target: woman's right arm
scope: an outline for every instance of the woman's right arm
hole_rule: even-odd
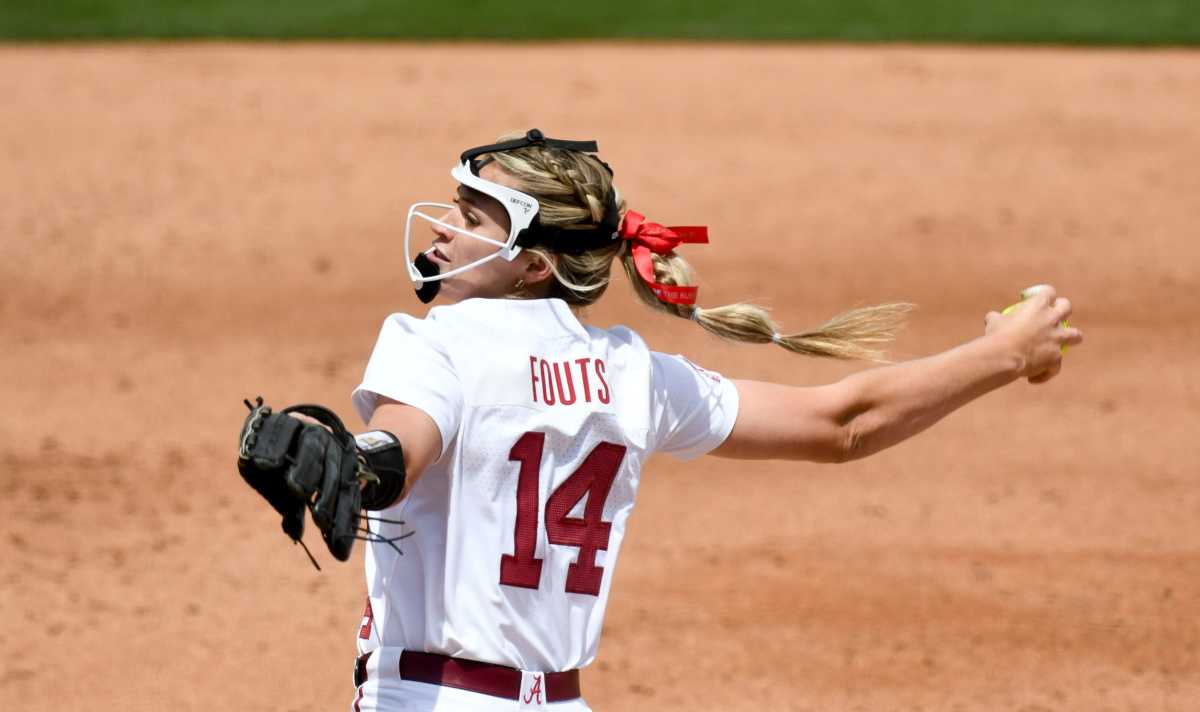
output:
[[[989,312],[985,336],[931,357],[867,370],[825,386],[802,387],[738,380],[739,408],[736,424],[726,441],[712,453],[717,456],[744,459],[785,459],[824,462],[843,462],[866,457],[920,433],[950,413],[985,394],[1025,376],[1033,383],[1044,383],[1057,374],[1062,362],[1061,346],[1081,343],[1082,335],[1078,329],[1059,327],[1072,311],[1068,300],[1057,298],[1053,288],[1044,288],[1025,301],[1010,317]]]

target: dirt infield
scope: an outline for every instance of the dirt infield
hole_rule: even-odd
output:
[[[852,466],[653,461],[644,479],[596,664],[584,674],[584,693],[596,710],[1194,710],[1200,707],[1200,382],[1195,371],[1200,344],[1200,52],[597,45],[0,46],[0,301],[4,414],[0,420],[0,710],[346,710],[364,584],[358,563],[314,572],[236,475],[232,454],[245,396],[328,403],[344,413],[385,314],[421,310],[402,274],[400,247],[406,205],[447,196],[458,151],[533,124],[558,137],[597,138],[632,206],[665,223],[708,222],[715,242],[686,252],[701,271],[701,304],[764,299],[788,327],[802,328],[851,305],[905,298],[921,305],[893,354],[905,359],[942,349],[980,334],[983,314],[1031,283],[1051,281],[1072,298],[1089,342],[1069,356],[1063,377],[1042,388],[1019,383],[964,410],[919,439]],[[775,348],[721,345],[685,322],[648,313],[621,284],[588,316],[595,324],[630,323],[659,350],[680,351],[725,374],[809,384],[833,379],[856,368],[794,358]]]

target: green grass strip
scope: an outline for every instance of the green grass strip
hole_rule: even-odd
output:
[[[266,39],[593,39],[800,40],[901,42],[1102,44],[1121,45],[1200,45],[1200,0],[760,0],[598,0],[594,2],[535,0],[504,2],[493,0],[450,0],[423,2],[390,0],[0,0],[0,40],[59,40],[213,38]]]

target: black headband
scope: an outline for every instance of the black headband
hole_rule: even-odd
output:
[[[611,245],[617,239],[620,219],[616,198],[615,188],[610,188],[606,201],[604,218],[597,227],[576,229],[541,225],[539,213],[530,226],[517,235],[516,244],[522,247],[544,246],[556,252],[568,254],[577,254]],[[508,151],[538,144],[547,148],[588,153],[598,152],[598,146],[596,140],[578,141],[548,138],[537,128],[527,131],[523,138],[468,149],[460,154],[460,160],[470,165],[471,172],[478,177],[480,169],[489,162],[476,160],[479,155]],[[612,177],[612,168],[597,157]]]
[[[534,145],[541,145],[549,148],[588,153],[595,153],[599,150],[596,140],[581,141],[546,138],[538,128],[528,130],[523,138],[468,149],[460,154],[460,162],[474,162],[474,158],[482,154],[507,151]],[[612,176],[612,169],[607,163],[600,161]]]

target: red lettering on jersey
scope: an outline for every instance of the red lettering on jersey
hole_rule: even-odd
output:
[[[499,583],[506,585],[535,589],[539,587],[542,560],[535,557],[537,540],[539,499],[539,474],[545,437],[545,433],[527,432],[510,449],[509,460],[521,463],[516,490],[517,510],[514,526],[514,555],[503,554],[501,558]]]
[[[363,618],[358,636],[360,639],[369,640],[373,619],[373,611],[369,597],[367,598]]]
[[[605,504],[627,448],[613,443],[601,442],[594,448],[571,476],[560,485],[548,499],[545,509],[545,525],[549,543],[579,547],[576,562],[569,565],[565,591],[597,596],[600,592],[604,568],[595,564],[597,550],[608,550],[612,525],[602,519]],[[569,517],[569,513],[586,495],[587,499],[582,518]]]
[[[537,385],[538,381],[537,372],[537,367],[538,357],[530,355],[530,366],[531,380],[532,398],[534,403],[538,402],[537,391]]]
[[[545,506],[545,524],[547,541],[551,544],[578,547],[576,561],[568,566],[565,591],[595,596],[599,595],[605,569],[595,563],[598,550],[608,550],[612,524],[602,519],[605,504],[626,452],[626,446],[600,441],[575,471],[550,494]],[[513,554],[501,554],[499,584],[535,589],[539,587],[543,560],[535,557],[539,532],[540,467],[545,441],[545,433],[527,432],[511,447],[509,459],[521,463],[517,483]],[[583,518],[569,517],[570,512],[587,496]]]
[[[539,356],[529,355],[532,402],[552,406],[557,404],[567,406],[574,404],[581,397],[584,403],[592,403],[594,398],[607,405],[611,400],[611,392],[606,379],[606,366],[602,360],[585,357],[571,361],[551,362]],[[582,393],[577,393],[574,382],[577,368],[580,380]],[[598,388],[593,392],[590,370],[594,370]]]
[[[539,365],[541,391],[544,403],[547,405],[555,405],[556,402],[550,364],[544,360],[540,360]]]
[[[534,681],[527,696],[522,700],[526,704],[530,704],[536,696],[537,701],[536,705],[542,705],[542,675],[537,673],[534,677]]]
[[[584,400],[587,403],[591,403],[591,394],[589,385],[589,381],[587,369],[587,364],[592,360],[589,358],[581,358],[574,361],[579,366],[580,370]]]
[[[560,364],[556,362],[553,366],[555,383],[556,384],[559,401],[562,405],[570,405],[574,403],[576,399],[576,395],[571,372],[571,366],[570,362],[563,362],[561,365],[566,374],[566,382],[569,393],[569,399],[564,391],[563,386],[562,378],[560,374]]]
[[[605,363],[600,359],[595,359],[596,374],[601,384],[602,388],[597,390],[597,396],[601,403],[608,404],[610,401],[610,393],[608,385],[605,378]]]

